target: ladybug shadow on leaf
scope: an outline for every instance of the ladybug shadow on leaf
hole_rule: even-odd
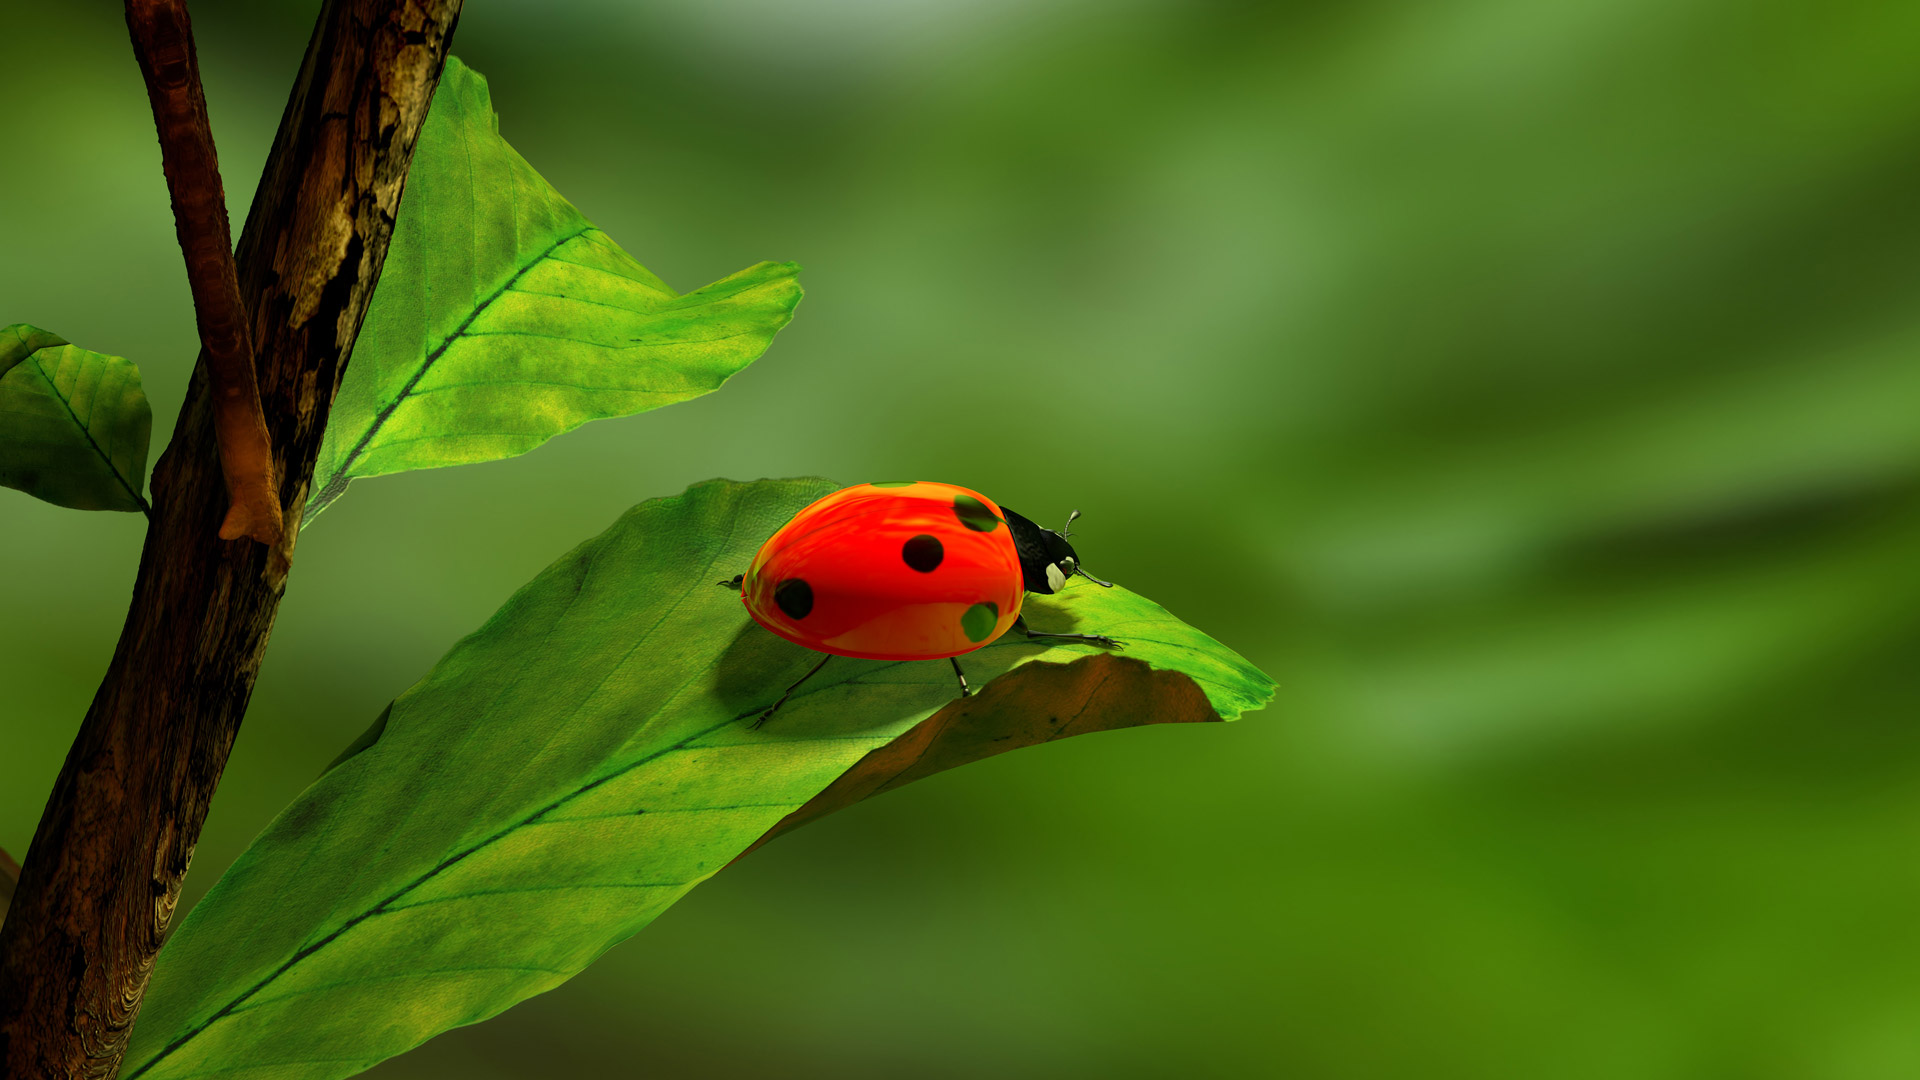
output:
[[[798,688],[759,732],[769,737],[804,735],[811,738],[854,736],[899,728],[960,697],[960,688],[948,660],[880,661],[834,655]],[[746,727],[827,656],[778,637],[752,620],[744,617],[713,669],[712,695]],[[1021,661],[1049,648],[1045,642],[1026,640],[1016,628],[980,649],[957,658],[974,693]],[[1029,596],[1023,606],[1037,630],[1068,632],[1080,621],[1067,608],[1037,596]]]
[[[1023,601],[1021,614],[1035,632],[1050,633],[1077,633],[1082,619],[1056,598],[1039,594],[1028,594]],[[1019,644],[1020,633],[1016,628],[994,642],[995,646]],[[1041,643],[1035,642],[1034,647],[1040,647]]]

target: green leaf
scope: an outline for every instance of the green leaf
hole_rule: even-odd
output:
[[[761,629],[720,581],[745,568],[761,541],[806,503],[838,486],[821,480],[701,483],[680,496],[646,502],[540,574],[390,707],[376,726],[272,823],[185,919],[161,954],[122,1075],[158,1079],[237,1074],[314,1079],[350,1075],[455,1026],[476,1022],[566,980],[774,830],[960,760],[1012,746],[1141,722],[1230,719],[1269,700],[1273,683],[1236,654],[1140,596],[1079,581],[1055,597],[1031,597],[1026,612],[1035,630],[1097,629],[1125,640],[1124,659],[1085,645],[1041,645],[1008,635],[961,660],[981,692],[958,702],[950,665],[833,659],[761,730],[750,727],[757,715],[820,657]],[[934,759],[917,774],[908,761],[925,746]]]
[[[514,457],[590,420],[635,414],[708,393],[764,353],[801,298],[796,264],[762,262],[687,295],[676,293],[593,226],[500,137],[485,78],[450,57],[420,136],[384,268],[325,433],[303,525],[339,497],[354,478]]]
[[[48,332],[22,323],[0,328],[0,483],[57,505],[88,510],[146,511],[143,489],[152,415],[135,365],[125,359],[81,349]]]

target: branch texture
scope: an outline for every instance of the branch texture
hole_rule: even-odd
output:
[[[23,1077],[110,1077],[118,1066],[202,824],[252,690],[280,598],[296,532],[287,529],[276,547],[225,543],[216,536],[227,502],[212,417],[217,407],[202,355],[172,441],[152,473],[153,511],[131,607],[113,659],[55,784],[26,859],[11,911],[0,931],[0,1076]],[[239,294],[257,356],[256,378],[279,486],[276,501],[298,520],[330,406],[383,262],[411,154],[449,47],[461,0],[326,0],[286,110],[237,252]]]
[[[278,543],[283,530],[281,507],[273,479],[272,452],[255,379],[253,350],[233,257],[224,195],[185,0],[127,0],[126,11],[134,52],[147,86],[203,348],[202,360],[211,386],[212,415],[231,508],[218,533],[225,540],[247,535],[268,546]]]

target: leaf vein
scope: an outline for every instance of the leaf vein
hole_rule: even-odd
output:
[[[430,352],[393,401],[382,407],[355,445],[341,460],[336,476],[347,477],[353,466],[399,405],[409,397],[427,372],[455,341],[460,339],[478,316],[535,266],[563,244],[585,233],[591,226],[584,227],[553,242],[548,248],[520,267],[493,293],[476,305],[459,327]]]
[[[150,508],[145,499],[134,489],[94,438],[86,423],[82,422],[66,396],[61,393],[56,382],[46,369],[37,352],[31,358],[34,369],[46,383],[52,397],[58,401],[95,454],[105,465],[109,473],[142,512],[148,512]]]

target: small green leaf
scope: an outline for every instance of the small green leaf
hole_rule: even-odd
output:
[[[1125,640],[1124,657],[1082,644],[1040,644],[1011,633],[960,660],[981,692],[960,701],[948,663],[832,659],[760,730],[752,721],[820,656],[766,632],[746,615],[737,592],[713,584],[746,566],[764,538],[811,500],[839,486],[821,479],[698,484],[681,496],[645,502],[539,575],[393,704],[380,722],[269,826],[186,918],[161,953],[122,1076],[158,1079],[240,1074],[316,1080],[351,1075],[449,1028],[478,1021],[563,982],[769,834],[915,777],[1009,748],[1135,723],[1231,719],[1268,701],[1273,683],[1239,656],[1140,596],[1078,581],[1058,595],[1030,597],[1023,610],[1036,631],[1101,631]]]
[[[310,522],[356,478],[499,459],[521,454],[588,421],[638,413],[709,393],[765,352],[802,297],[793,263],[760,263],[687,295],[676,293],[593,226],[500,137],[485,78],[450,57],[418,142],[383,272],[326,429],[303,522]]]
[[[22,323],[0,329],[0,483],[57,505],[88,510],[146,511],[143,489],[152,415],[135,365],[125,359],[81,349],[48,332]]]

